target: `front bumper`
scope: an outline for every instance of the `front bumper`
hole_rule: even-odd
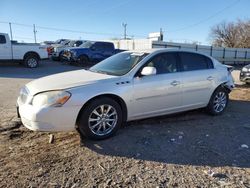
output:
[[[51,55],[52,58],[58,58],[59,57],[59,53],[57,52],[53,52]]]
[[[64,107],[65,106],[59,107],[52,107],[38,108],[33,106],[29,104],[21,104],[19,101],[17,104],[18,115],[19,114],[22,122],[25,127],[31,130],[36,131],[56,132],[61,131],[71,131],[75,130],[75,125],[77,117],[78,114],[81,108],[80,106]]]
[[[242,72],[241,70],[240,77],[240,81],[250,83],[250,72]]]

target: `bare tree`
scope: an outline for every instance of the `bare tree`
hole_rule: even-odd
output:
[[[250,48],[250,20],[246,21],[239,20],[236,22],[231,22],[225,23],[227,22],[222,22],[212,27],[211,31],[210,36],[212,40],[212,44],[215,46],[224,47],[246,48]]]

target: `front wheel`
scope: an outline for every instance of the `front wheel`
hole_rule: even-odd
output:
[[[83,55],[82,55],[78,58],[77,62],[79,66],[85,66],[89,65],[89,61],[88,57],[87,57]]]
[[[224,88],[220,87],[221,88],[216,89],[211,97],[211,98],[207,107],[208,112],[212,115],[218,115],[222,114],[225,110],[228,104],[229,98],[228,92]]]
[[[80,134],[90,139],[99,140],[107,138],[112,136],[118,130],[122,123],[122,111],[120,105],[115,101],[109,98],[104,97],[106,98],[100,98],[93,101],[89,103],[89,105],[84,109],[80,115],[79,121],[78,124],[78,129],[80,132]]]

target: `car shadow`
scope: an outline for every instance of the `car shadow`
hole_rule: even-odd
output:
[[[24,65],[20,65],[17,63],[6,62],[1,62],[0,65],[0,77],[5,78],[15,78],[30,79],[34,79],[54,74],[59,73],[76,70],[85,69],[87,68],[85,67],[72,66],[68,64],[60,62],[48,60],[43,60],[45,61],[41,61],[38,67],[33,69],[24,67]]]
[[[242,89],[246,88],[250,88],[250,84],[244,83],[240,84],[235,84],[235,87],[238,88]]]
[[[230,103],[226,112],[220,116],[211,116],[205,113],[203,109],[186,112],[173,115],[159,117],[130,122],[114,136],[108,139],[100,141],[96,141],[82,140],[84,146],[102,155],[117,156],[142,160],[159,162],[171,164],[209,166],[217,167],[224,166],[250,167],[250,149],[242,147],[242,143],[250,146],[250,122],[249,124],[250,115],[249,111],[250,107],[250,101],[239,101],[233,100]]]

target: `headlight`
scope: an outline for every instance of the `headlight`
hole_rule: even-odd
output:
[[[70,93],[66,91],[48,91],[50,92],[45,92],[38,94],[33,97],[32,104],[34,106],[40,107],[44,106],[48,106],[59,107],[66,103],[71,96],[71,93]]]
[[[248,72],[249,71],[250,73],[250,67],[249,69],[245,67],[243,67],[242,70],[242,72]]]

